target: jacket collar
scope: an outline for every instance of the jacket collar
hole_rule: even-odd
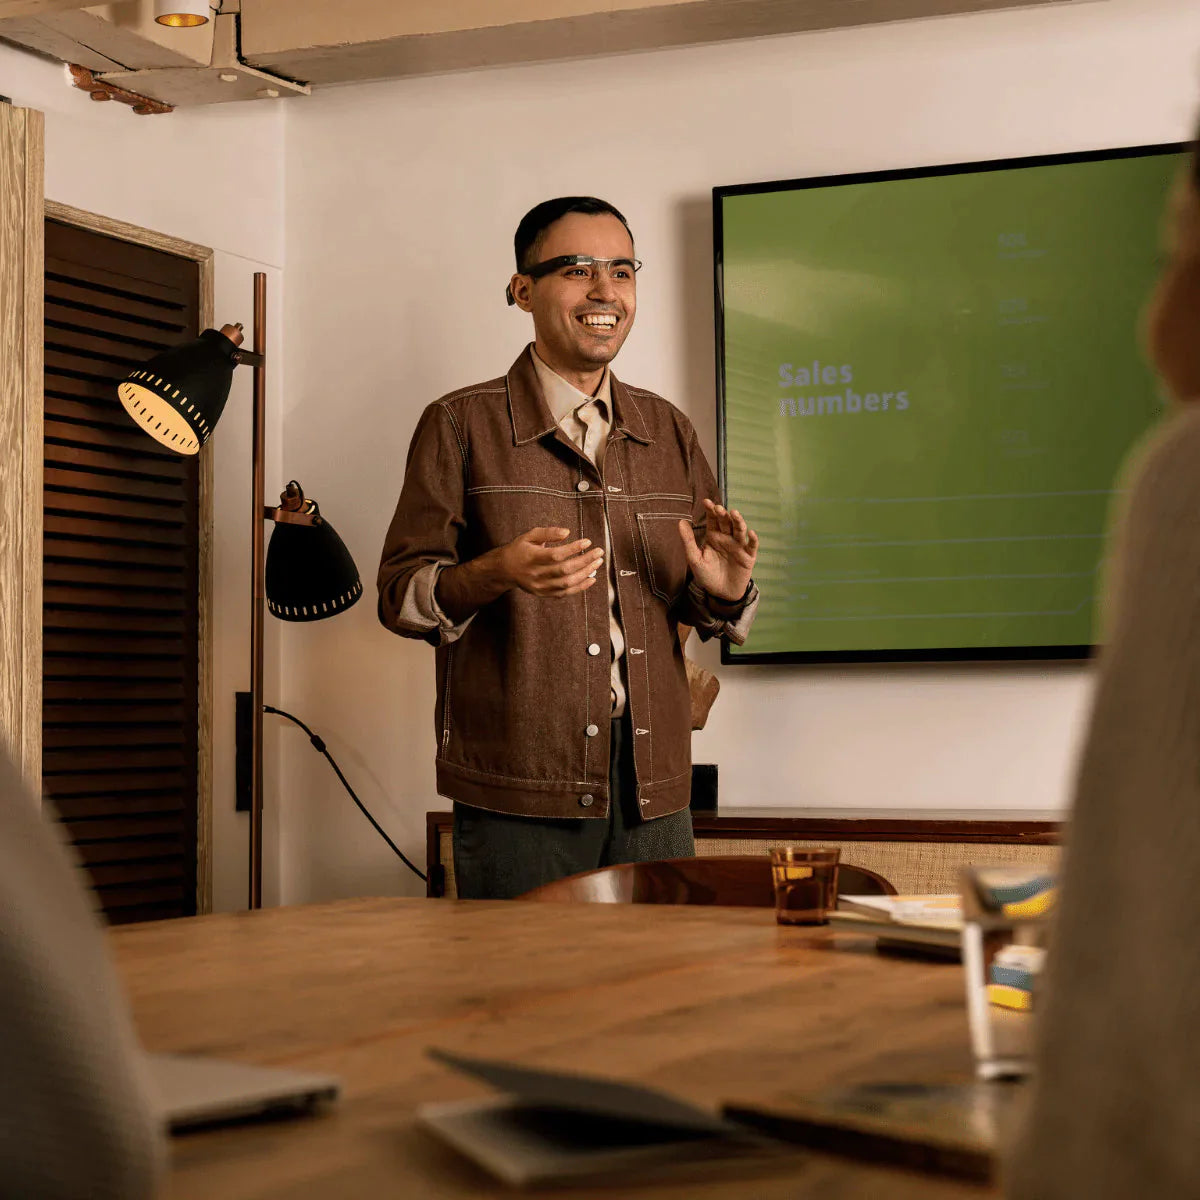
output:
[[[515,445],[523,445],[555,432],[558,426],[543,396],[532,357],[532,346],[525,349],[505,376],[510,417]],[[628,390],[610,371],[614,433],[630,437],[644,444],[652,443],[641,409]]]

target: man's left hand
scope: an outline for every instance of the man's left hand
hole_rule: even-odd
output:
[[[711,596],[728,603],[735,603],[742,599],[749,585],[758,550],[758,537],[737,510],[728,510],[705,498],[706,526],[703,549],[697,545],[691,523],[680,520],[679,531],[693,579]]]

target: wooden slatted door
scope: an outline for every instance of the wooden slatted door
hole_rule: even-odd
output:
[[[136,364],[198,332],[200,292],[196,262],[48,219],[45,254],[45,401],[43,781],[111,923],[193,914],[196,910],[198,693],[199,461],[171,453],[136,428],[116,398],[116,385]]]

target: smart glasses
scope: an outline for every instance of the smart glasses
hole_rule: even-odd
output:
[[[642,265],[640,260],[629,257],[600,259],[587,255],[561,255],[535,264],[520,272],[536,280],[556,271],[565,269],[565,278],[587,278],[589,284],[595,282],[601,272],[605,273],[612,282],[632,282],[633,277]],[[506,300],[510,306],[516,304],[510,285],[506,290]]]

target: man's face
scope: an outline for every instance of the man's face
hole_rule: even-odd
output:
[[[1146,342],[1155,367],[1176,401],[1200,400],[1200,293],[1200,192],[1192,180],[1190,167],[1176,185],[1167,219],[1167,244],[1168,260],[1148,309],[1146,321]]]
[[[580,372],[593,371],[609,363],[618,353],[633,324],[636,308],[636,290],[633,269],[614,262],[610,267],[563,266],[535,280],[518,273],[510,283],[517,306],[533,315],[536,344],[550,366]],[[633,259],[634,249],[631,237],[622,222],[609,214],[568,213],[547,229],[531,256],[536,263],[566,255],[588,255],[598,259]]]

